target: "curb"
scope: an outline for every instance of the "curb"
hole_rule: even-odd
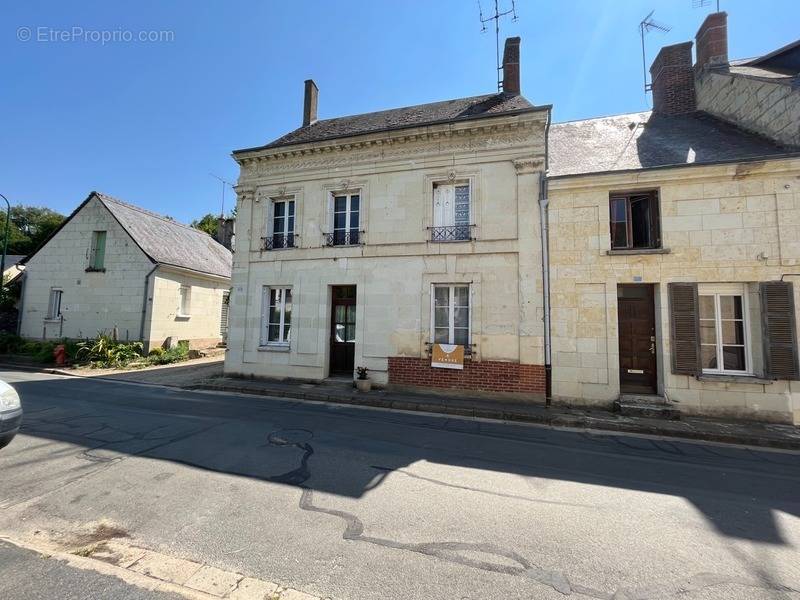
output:
[[[565,413],[547,414],[538,414],[517,410],[506,405],[496,408],[486,406],[446,405],[431,403],[389,399],[378,397],[329,394],[311,391],[273,390],[255,390],[246,386],[205,384],[195,384],[182,389],[238,393],[252,396],[285,398],[342,405],[361,406],[384,409],[441,414],[501,421],[528,423],[560,428],[594,430],[668,437],[691,440],[786,450],[800,450],[800,429],[796,438],[788,437],[769,437],[741,432],[723,432],[699,429],[690,429],[676,425],[686,421],[665,421],[664,424],[631,420],[622,420]]]

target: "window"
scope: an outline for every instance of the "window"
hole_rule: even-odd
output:
[[[434,184],[433,197],[433,226],[431,230],[431,241],[458,241],[470,239],[470,187],[468,183],[458,184]]]
[[[432,322],[433,339],[434,343],[463,345],[469,347],[470,343],[470,285],[434,285],[433,293]]]
[[[286,248],[290,248],[294,247],[295,209],[295,201],[292,199],[276,200],[272,202],[272,212],[271,237],[266,239],[266,249]]]
[[[107,231],[93,231],[92,236],[89,257],[89,265],[86,271],[104,271],[104,260]]]
[[[190,316],[191,304],[191,287],[186,285],[181,285],[179,289],[179,300],[178,317],[186,317]]]
[[[610,220],[611,250],[638,249],[655,249],[661,247],[660,230],[660,224],[657,192],[622,194],[612,194],[610,201]]]
[[[328,245],[357,245],[360,241],[360,233],[359,229],[360,219],[360,194],[356,193],[352,194],[335,194],[333,197],[333,233],[328,235]]]
[[[61,309],[62,297],[63,291],[59,289],[51,289],[50,294],[47,315],[47,319],[60,319],[62,314]]]
[[[290,341],[291,328],[292,294],[291,288],[277,288],[263,287],[263,301],[261,345],[288,345]]]
[[[699,296],[699,308],[701,367],[704,372],[719,373],[749,374],[751,369],[748,342],[748,316],[747,298],[744,293],[721,293],[705,294],[701,288]]]

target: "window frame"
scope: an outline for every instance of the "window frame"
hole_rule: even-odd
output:
[[[451,345],[455,344],[455,297],[454,288],[463,287],[467,289],[467,307],[468,313],[467,324],[467,342],[464,346],[468,354],[472,345],[472,319],[473,315],[472,296],[472,283],[432,283],[431,285],[430,344],[442,343],[444,342],[436,342],[436,322],[435,318],[436,304],[436,288],[448,288],[448,340],[447,344]]]
[[[618,251],[631,252],[663,249],[661,226],[660,197],[658,189],[646,190],[620,192],[613,192],[609,193],[608,217],[611,252]],[[633,246],[633,237],[632,199],[648,197],[650,208],[648,228],[653,242],[647,246]],[[625,201],[626,227],[626,246],[614,246],[615,237],[613,225],[616,221],[614,221],[614,203],[619,200]]]
[[[270,211],[269,209],[267,228],[268,236],[272,238],[270,250],[294,248],[295,244],[297,224],[297,204],[295,196],[286,196],[284,197],[270,198]],[[275,228],[276,212],[276,206],[279,204],[285,204],[284,214],[281,218],[283,222],[283,230],[279,232]],[[287,242],[278,246],[275,242],[278,237]],[[289,228],[289,224],[290,216],[293,220],[291,230]]]
[[[700,286],[698,290],[698,321],[700,325],[700,370],[702,374],[716,375],[753,376],[753,353],[751,337],[751,318],[748,291],[744,285],[735,284],[730,286]],[[724,344],[722,337],[722,321],[739,321],[739,319],[723,319],[720,308],[720,300],[721,296],[737,296],[741,298],[742,312],[743,344],[745,364],[745,370],[725,369],[723,346],[741,346],[738,344]],[[714,297],[714,322],[717,369],[705,369],[702,364],[702,347],[711,345],[702,341],[702,321],[711,320],[701,317],[702,297]]]
[[[48,299],[48,306],[46,320],[55,321],[60,320],[63,314],[62,310],[63,298],[63,288],[51,288]],[[58,299],[57,306],[54,311],[54,297]]]
[[[186,319],[191,317],[191,298],[192,286],[185,284],[180,284],[178,292],[178,307],[176,317]]]
[[[288,325],[286,322],[286,309],[287,291],[290,297],[289,302],[290,307],[293,308],[294,300],[292,286],[282,286],[278,285],[270,286],[265,286],[262,286],[262,307],[260,331],[260,347],[272,347],[289,348],[291,343],[291,315]],[[279,317],[279,321],[273,325],[278,325],[279,340],[269,340],[269,327],[274,324],[270,321],[270,309],[272,305],[272,291],[282,291],[280,305],[275,305],[280,307],[278,313]],[[289,328],[288,336],[285,336],[285,328],[287,324]]]
[[[352,246],[359,245],[363,242],[361,238],[363,219],[363,202],[364,196],[361,189],[354,189],[345,191],[330,191],[330,208],[329,212],[330,224],[330,246]],[[345,224],[344,228],[336,229],[336,198],[344,197],[346,199],[345,206]],[[358,197],[358,217],[358,225],[354,228],[351,222],[353,212],[352,207],[352,197]],[[337,236],[337,232],[342,232],[351,243],[336,243]],[[356,242],[351,241],[354,230],[356,235]]]
[[[433,181],[431,188],[431,241],[438,242],[454,242],[469,241],[473,238],[471,234],[473,210],[473,192],[474,188],[472,182],[468,177],[451,181]],[[442,216],[438,218],[444,218],[442,212],[437,211],[437,194],[442,188],[453,187],[453,223],[437,222],[437,213]],[[457,223],[457,188],[467,188],[467,214],[466,222]],[[453,231],[453,236],[450,240],[444,230],[451,227]]]
[[[89,250],[87,272],[105,272],[105,254],[108,236],[107,235],[107,230],[94,230],[91,237]],[[98,250],[101,246],[100,241],[102,238],[102,263],[97,265]]]

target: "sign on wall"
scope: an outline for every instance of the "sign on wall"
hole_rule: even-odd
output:
[[[432,354],[431,367],[437,368],[460,369],[464,368],[464,345],[439,344],[437,343],[433,345]]]

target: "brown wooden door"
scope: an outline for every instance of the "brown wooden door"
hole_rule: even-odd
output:
[[[648,284],[618,285],[618,304],[620,379],[621,392],[628,393],[653,394],[657,392],[657,374],[654,297],[653,286]]]
[[[354,370],[355,329],[356,323],[356,286],[333,286],[332,291],[332,300],[330,350],[330,375],[352,375]]]

